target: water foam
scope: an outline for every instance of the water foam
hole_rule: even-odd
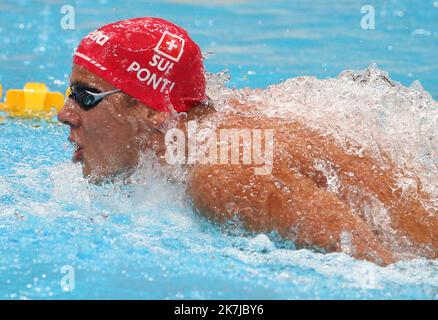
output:
[[[360,156],[367,149],[377,160],[382,159],[387,155],[402,169],[399,184],[404,188],[415,188],[413,176],[419,177],[424,189],[434,197],[438,198],[438,104],[416,79],[409,88],[391,79],[385,71],[378,69],[374,63],[366,69],[355,71],[346,69],[335,78],[321,79],[311,76],[305,76],[289,79],[281,83],[269,86],[266,90],[244,88],[239,90],[232,90],[220,85],[228,80],[226,73],[221,73],[210,79],[208,93],[219,112],[236,111],[235,107],[230,103],[230,99],[237,98],[250,106],[243,113],[271,116],[297,120],[322,133],[333,136],[346,152]],[[338,188],[334,179],[333,189]],[[438,208],[437,198],[433,207]]]

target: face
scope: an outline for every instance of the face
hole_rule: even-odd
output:
[[[147,123],[141,121],[150,117],[150,110],[122,92],[108,95],[89,111],[83,110],[72,98],[67,98],[66,103],[58,114],[58,120],[70,127],[69,141],[75,146],[75,150],[72,161],[81,163],[84,176],[91,180],[97,181],[128,171],[138,165],[139,153],[143,146],[142,138],[147,140],[148,128]],[[84,68],[74,65],[70,79],[72,85],[79,84],[83,86],[103,92],[114,90],[113,86]]]

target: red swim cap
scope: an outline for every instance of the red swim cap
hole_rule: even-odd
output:
[[[156,110],[170,112],[173,108],[178,112],[189,111],[196,103],[206,99],[204,70],[200,48],[189,36],[185,30],[163,19],[147,17],[125,20],[106,25],[87,35],[82,41],[74,54],[73,62],[83,67],[102,78],[127,94],[135,98],[147,106]]]

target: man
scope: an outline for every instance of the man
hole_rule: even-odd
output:
[[[296,122],[262,116],[249,112],[250,106],[236,99],[229,99],[235,112],[216,112],[205,96],[205,77],[200,49],[180,27],[159,18],[142,18],[127,20],[107,25],[90,34],[82,41],[74,55],[70,97],[58,115],[59,120],[70,127],[70,140],[76,147],[72,160],[82,164],[83,174],[94,183],[120,176],[128,177],[136,167],[143,152],[152,151],[165,167],[182,166],[187,172],[187,194],[198,212],[217,222],[239,221],[243,228],[253,232],[275,232],[283,238],[293,240],[297,247],[313,248],[328,252],[345,252],[355,257],[386,265],[406,256],[438,257],[438,218],[423,207],[421,201],[429,201],[429,196],[422,191],[402,192],[396,182],[396,167],[387,159],[382,164],[366,153],[361,156],[348,154],[328,136],[323,136]],[[190,149],[202,147],[198,140],[194,146],[183,145],[182,162],[171,162],[175,149],[175,139],[181,136],[175,131],[169,136],[170,130],[179,130],[183,135],[190,134],[190,126],[194,123],[199,126],[202,132],[234,134],[233,129],[246,129],[253,144],[258,139],[259,146],[265,144],[265,157],[272,147],[272,160],[260,173],[260,162],[256,163],[246,156],[245,141],[238,141],[237,162],[220,160],[221,156],[234,158],[231,149],[217,155],[214,148],[225,141],[210,140],[203,144],[204,161],[189,160]],[[372,202],[384,207],[389,223],[384,224],[374,223],[366,213]],[[337,180],[337,188],[330,188],[330,176],[315,163],[329,166]]]

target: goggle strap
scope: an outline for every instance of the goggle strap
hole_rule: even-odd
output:
[[[94,93],[87,90],[85,90],[86,92],[94,97],[95,101],[98,100],[100,100],[111,94],[119,92],[121,92],[121,90],[119,89],[115,89],[110,91],[98,93]]]

